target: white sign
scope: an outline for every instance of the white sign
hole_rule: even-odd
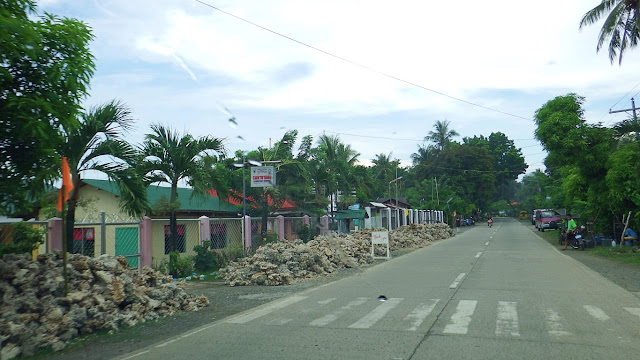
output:
[[[275,186],[276,182],[276,172],[275,167],[271,166],[263,166],[261,167],[251,167],[251,187],[271,187]]]
[[[373,259],[389,259],[390,257],[389,239],[389,235],[388,231],[384,231],[380,232],[372,232],[372,240],[371,255]],[[374,249],[376,244],[386,245],[386,256],[380,257],[375,255],[375,249]]]

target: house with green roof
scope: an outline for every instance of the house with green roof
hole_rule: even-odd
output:
[[[79,190],[79,205],[75,212],[76,226],[74,233],[74,252],[80,252],[90,256],[98,256],[101,252],[102,227],[100,225],[102,211],[106,213],[105,240],[105,253],[118,255],[138,253],[138,219],[131,218],[121,207],[119,190],[115,182],[107,180],[83,179]],[[201,244],[200,229],[201,223],[198,219],[203,216],[210,218],[225,218],[229,220],[212,222],[210,231],[212,238],[207,240],[215,242],[220,249],[235,241],[241,243],[241,207],[230,203],[210,194],[195,196],[191,188],[178,188],[178,198],[180,206],[177,212],[179,241],[178,250],[188,255],[193,255],[193,246]],[[168,256],[168,214],[151,215],[152,221],[152,254],[155,264]],[[170,188],[156,185],[147,187],[147,197],[151,206],[164,198],[168,200],[170,195]]]

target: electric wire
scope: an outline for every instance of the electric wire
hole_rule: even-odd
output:
[[[337,59],[378,74],[412,86],[449,98],[456,101],[487,110],[516,118],[531,121],[532,119],[478,104],[450,95],[398,77],[381,71],[324,50],[291,37],[231,13],[217,7],[201,0],[193,0],[199,3],[227,15],[271,33],[303,46]]]

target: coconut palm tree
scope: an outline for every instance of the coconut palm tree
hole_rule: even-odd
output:
[[[146,188],[140,176],[138,176],[134,168],[137,152],[135,148],[123,139],[123,135],[132,128],[133,122],[130,109],[118,100],[92,108],[88,111],[80,114],[79,125],[71,128],[62,128],[66,141],[58,147],[58,155],[67,157],[74,189],[69,196],[66,218],[66,229],[68,249],[73,249],[73,231],[80,184],[81,180],[86,173],[92,171],[99,171],[116,183],[119,189],[122,209],[130,215],[135,216],[142,215],[147,208]]]
[[[223,145],[224,139],[208,136],[196,138],[188,134],[181,135],[171,129],[158,124],[151,124],[152,133],[147,134],[140,150],[144,159],[140,167],[140,172],[146,176],[149,183],[167,183],[171,186],[169,202],[170,221],[169,230],[170,234],[169,238],[168,251],[177,251],[177,234],[178,230],[176,215],[178,195],[177,191],[178,183],[183,180],[192,187],[194,196],[205,196],[206,190],[217,188],[220,191],[220,179],[216,176],[213,166],[217,160],[215,154],[225,154],[225,149]]]
[[[585,26],[594,24],[606,15],[606,18],[600,32],[596,49],[598,52],[602,48],[604,43],[609,39],[608,53],[612,64],[617,56],[620,65],[625,49],[637,46],[640,39],[640,25],[637,18],[640,14],[640,0],[602,0],[600,4],[587,12],[583,17],[580,23],[580,30]]]
[[[449,130],[450,121],[446,120],[442,121],[438,120],[434,125],[435,131],[430,131],[428,135],[423,140],[428,141],[435,143],[436,147],[440,150],[444,150],[447,145],[451,142],[452,138],[460,135],[454,130]]]

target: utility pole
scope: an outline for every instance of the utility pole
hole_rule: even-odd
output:
[[[634,121],[637,120],[636,112],[637,108],[636,109],[634,98],[631,98],[632,109],[625,109],[613,111],[610,108],[609,114],[624,112],[631,111],[633,112],[633,117]]]

